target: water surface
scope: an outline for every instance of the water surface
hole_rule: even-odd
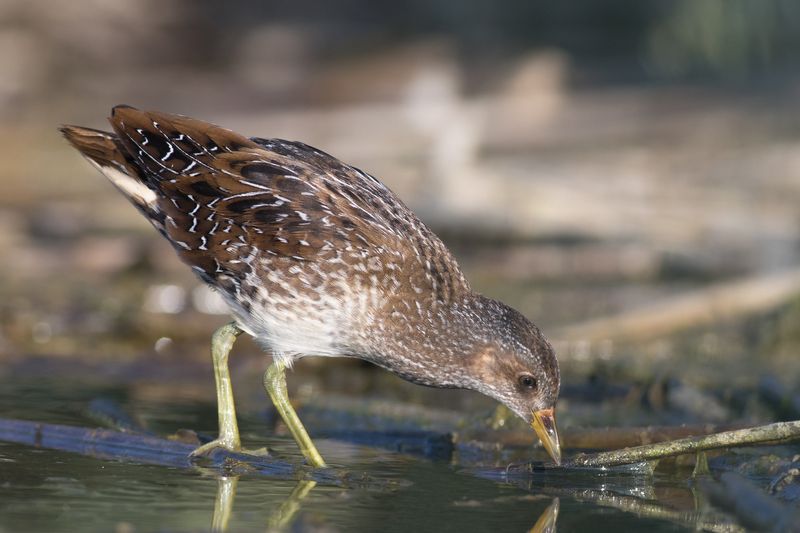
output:
[[[297,530],[352,531],[529,531],[558,497],[558,528],[562,531],[672,531],[693,529],[691,522],[674,516],[692,506],[692,494],[684,475],[630,476],[604,476],[584,473],[539,475],[530,479],[507,480],[453,460],[437,460],[324,438],[317,443],[330,464],[385,482],[382,486],[347,488],[317,485],[299,499],[296,482],[244,476],[233,482],[215,472],[108,461],[81,455],[0,443],[0,528],[9,531],[203,531],[211,527],[219,493],[236,489],[227,530],[236,531],[268,530],[280,522]],[[99,396],[115,399],[124,408],[149,421],[149,427],[160,431],[188,427],[214,431],[213,405],[177,399],[170,403],[130,405],[123,387],[71,379],[4,379],[0,387],[0,416],[91,427],[98,423],[86,415],[87,402]],[[265,445],[278,454],[296,460],[295,444],[283,437],[268,437],[268,429],[249,421],[243,427],[243,439],[251,446]],[[639,503],[664,511],[665,518],[654,517],[659,512],[632,511]]]

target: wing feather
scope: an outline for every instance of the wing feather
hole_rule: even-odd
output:
[[[455,261],[440,240],[379,180],[317,149],[301,143],[275,139],[249,138],[209,123],[177,115],[143,111],[127,106],[116,106],[110,119],[115,133],[93,132],[98,140],[75,143],[76,135],[66,135],[89,158],[116,167],[155,194],[153,210],[159,213],[163,231],[183,259],[210,283],[239,282],[253,269],[251,259],[259,253],[290,262],[339,261],[379,266],[384,259],[402,267],[421,286],[433,285],[433,292],[450,293],[468,287]]]

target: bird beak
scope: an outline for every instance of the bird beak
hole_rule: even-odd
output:
[[[557,465],[561,465],[561,453],[558,433],[555,420],[554,408],[549,408],[533,412],[533,419],[531,425],[534,430],[540,439],[545,449]]]

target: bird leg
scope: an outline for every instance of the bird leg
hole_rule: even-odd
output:
[[[288,398],[285,374],[285,364],[276,359],[264,374],[264,386],[272,401],[309,464],[317,468],[325,468],[326,464],[308,434]]]
[[[219,434],[218,438],[199,447],[190,454],[194,456],[205,454],[216,448],[223,448],[234,451],[240,450],[241,446],[236,416],[232,386],[228,365],[228,357],[234,342],[243,331],[234,323],[230,323],[217,329],[212,337],[212,358],[215,376],[218,406],[219,428]]]

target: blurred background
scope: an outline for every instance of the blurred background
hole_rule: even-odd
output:
[[[780,324],[750,334],[732,340],[716,327],[752,314],[766,314],[788,301],[799,285],[786,271],[797,271],[800,254],[800,9],[793,1],[603,1],[567,3],[511,1],[500,7],[477,1],[433,1],[380,5],[369,2],[236,2],[120,0],[71,2],[57,7],[44,0],[4,0],[0,5],[0,184],[0,244],[5,264],[0,282],[0,353],[5,360],[37,355],[112,361],[149,354],[206,359],[204,346],[214,325],[225,320],[223,310],[132,207],[58,136],[57,125],[71,123],[104,128],[111,105],[121,103],[195,116],[250,135],[303,140],[380,177],[452,246],[477,289],[510,302],[542,326],[559,347],[566,366],[575,358],[588,369],[625,355],[621,341],[638,338],[634,359],[649,368],[666,360],[665,371],[681,373],[676,357],[704,363],[715,357],[727,361],[742,355],[760,369],[797,358],[782,349],[785,331]],[[774,279],[754,295],[735,284],[725,300],[701,290],[724,281]],[[674,302],[676,296],[698,295],[700,300]],[[684,344],[687,332],[703,333]],[[596,322],[612,316],[623,321]]]
[[[215,425],[208,344],[211,332],[227,320],[224,308],[115,189],[59,137],[56,127],[64,122],[102,128],[112,105],[123,103],[198,117],[248,135],[303,140],[381,178],[450,245],[476,289],[515,306],[541,326],[558,348],[563,375],[562,425],[651,423],[771,418],[760,396],[766,383],[780,394],[797,389],[800,373],[800,4],[791,0],[596,0],[589,2],[434,0],[389,3],[354,0],[344,2],[93,0],[57,3],[40,0],[0,1],[0,204],[0,372],[6,376],[43,375],[125,383],[127,398],[168,403],[178,398],[208,403],[208,429]],[[301,402],[332,393],[450,407],[482,416],[495,405],[473,394],[422,389],[357,362],[307,359],[288,380]],[[258,374],[268,361],[254,344],[241,341],[231,362],[244,404],[265,408]],[[607,397],[583,404],[575,390],[593,384],[624,387],[615,405],[600,408]]]

